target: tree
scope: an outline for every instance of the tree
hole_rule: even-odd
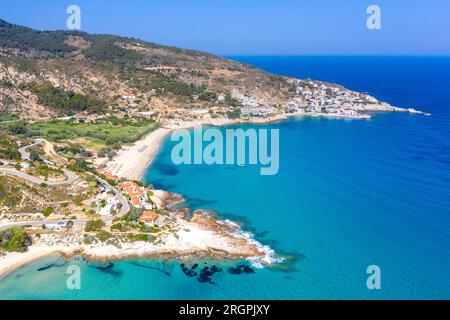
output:
[[[32,161],[36,161],[40,160],[40,152],[36,150],[31,150],[30,153],[30,160]]]
[[[241,115],[241,110],[239,108],[235,108],[234,110],[227,113],[227,116],[231,119],[238,119]]]
[[[74,226],[74,222],[72,221],[68,221],[66,224],[66,229],[70,229]]]
[[[107,156],[110,151],[112,151],[112,148],[110,147],[105,147],[101,148],[98,152],[98,154],[97,154],[99,158],[102,158]]]
[[[32,243],[32,239],[25,231],[25,230],[19,227],[14,227],[0,232],[0,248],[1,248],[7,251],[22,252],[27,252],[28,248]]]

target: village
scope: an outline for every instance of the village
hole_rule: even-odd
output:
[[[236,88],[227,93],[219,94],[213,104],[207,108],[194,105],[199,96],[194,95],[190,98],[194,102],[192,108],[184,108],[174,107],[171,111],[165,110],[171,106],[166,106],[164,110],[159,110],[157,107],[153,108],[149,102],[155,93],[149,92],[149,100],[138,97],[130,91],[124,91],[116,104],[111,106],[111,111],[119,118],[138,118],[153,119],[169,127],[184,122],[200,120],[207,118],[225,118],[238,119],[267,118],[282,114],[300,114],[304,115],[352,118],[371,118],[365,111],[406,111],[399,108],[392,107],[379,101],[372,96],[349,90],[337,85],[315,81],[290,78],[286,81],[294,88],[292,98],[284,103],[278,103],[247,95]],[[92,123],[108,116],[108,113],[101,115],[79,113],[79,114],[57,119],[72,121],[76,123]],[[227,104],[226,94],[236,103],[232,106]],[[416,111],[407,109],[410,113]]]

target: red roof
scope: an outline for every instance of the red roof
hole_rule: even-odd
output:
[[[143,221],[154,221],[158,218],[159,214],[158,214],[153,211],[144,211],[142,215],[141,215],[139,219]]]
[[[131,197],[132,204],[135,206],[140,206],[141,204],[141,199],[137,197]]]

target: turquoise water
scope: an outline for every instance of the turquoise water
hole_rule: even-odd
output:
[[[254,273],[236,275],[229,272],[228,266],[209,260],[205,266],[218,265],[223,271],[212,275],[213,283],[201,283],[194,277],[185,276],[177,262],[147,261],[121,261],[105,267],[91,264],[81,260],[67,262],[56,256],[37,261],[14,272],[0,282],[0,297],[7,298],[159,299],[377,299],[450,298],[450,125],[450,58],[374,58],[242,57],[236,58],[274,72],[337,82],[356,90],[365,91],[398,106],[413,107],[432,113],[431,117],[402,114],[377,114],[371,121],[300,118],[260,127],[280,129],[280,172],[274,176],[260,176],[258,167],[210,166],[174,166],[170,159],[171,141],[166,142],[146,177],[147,181],[163,188],[185,195],[191,208],[206,208],[216,210],[222,217],[243,222],[246,229],[253,231],[257,239],[281,253],[295,256],[295,262],[285,271],[274,269],[254,269]],[[82,273],[82,290],[67,291],[65,269],[68,262],[80,265]],[[366,289],[366,267],[373,264],[380,265],[382,289],[373,291]]]

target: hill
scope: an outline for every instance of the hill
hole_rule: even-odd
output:
[[[212,116],[220,116],[232,111],[238,102],[231,97],[231,91],[238,89],[241,94],[275,104],[284,103],[291,97],[294,90],[285,77],[277,76],[250,66],[206,53],[160,45],[135,39],[109,35],[94,35],[82,32],[66,31],[39,31],[0,20],[0,112],[14,114],[23,119],[32,120],[73,115],[80,113],[100,115],[110,113],[121,116],[153,113],[153,117],[163,123],[177,117],[196,117],[190,114],[198,109],[205,110]]]

